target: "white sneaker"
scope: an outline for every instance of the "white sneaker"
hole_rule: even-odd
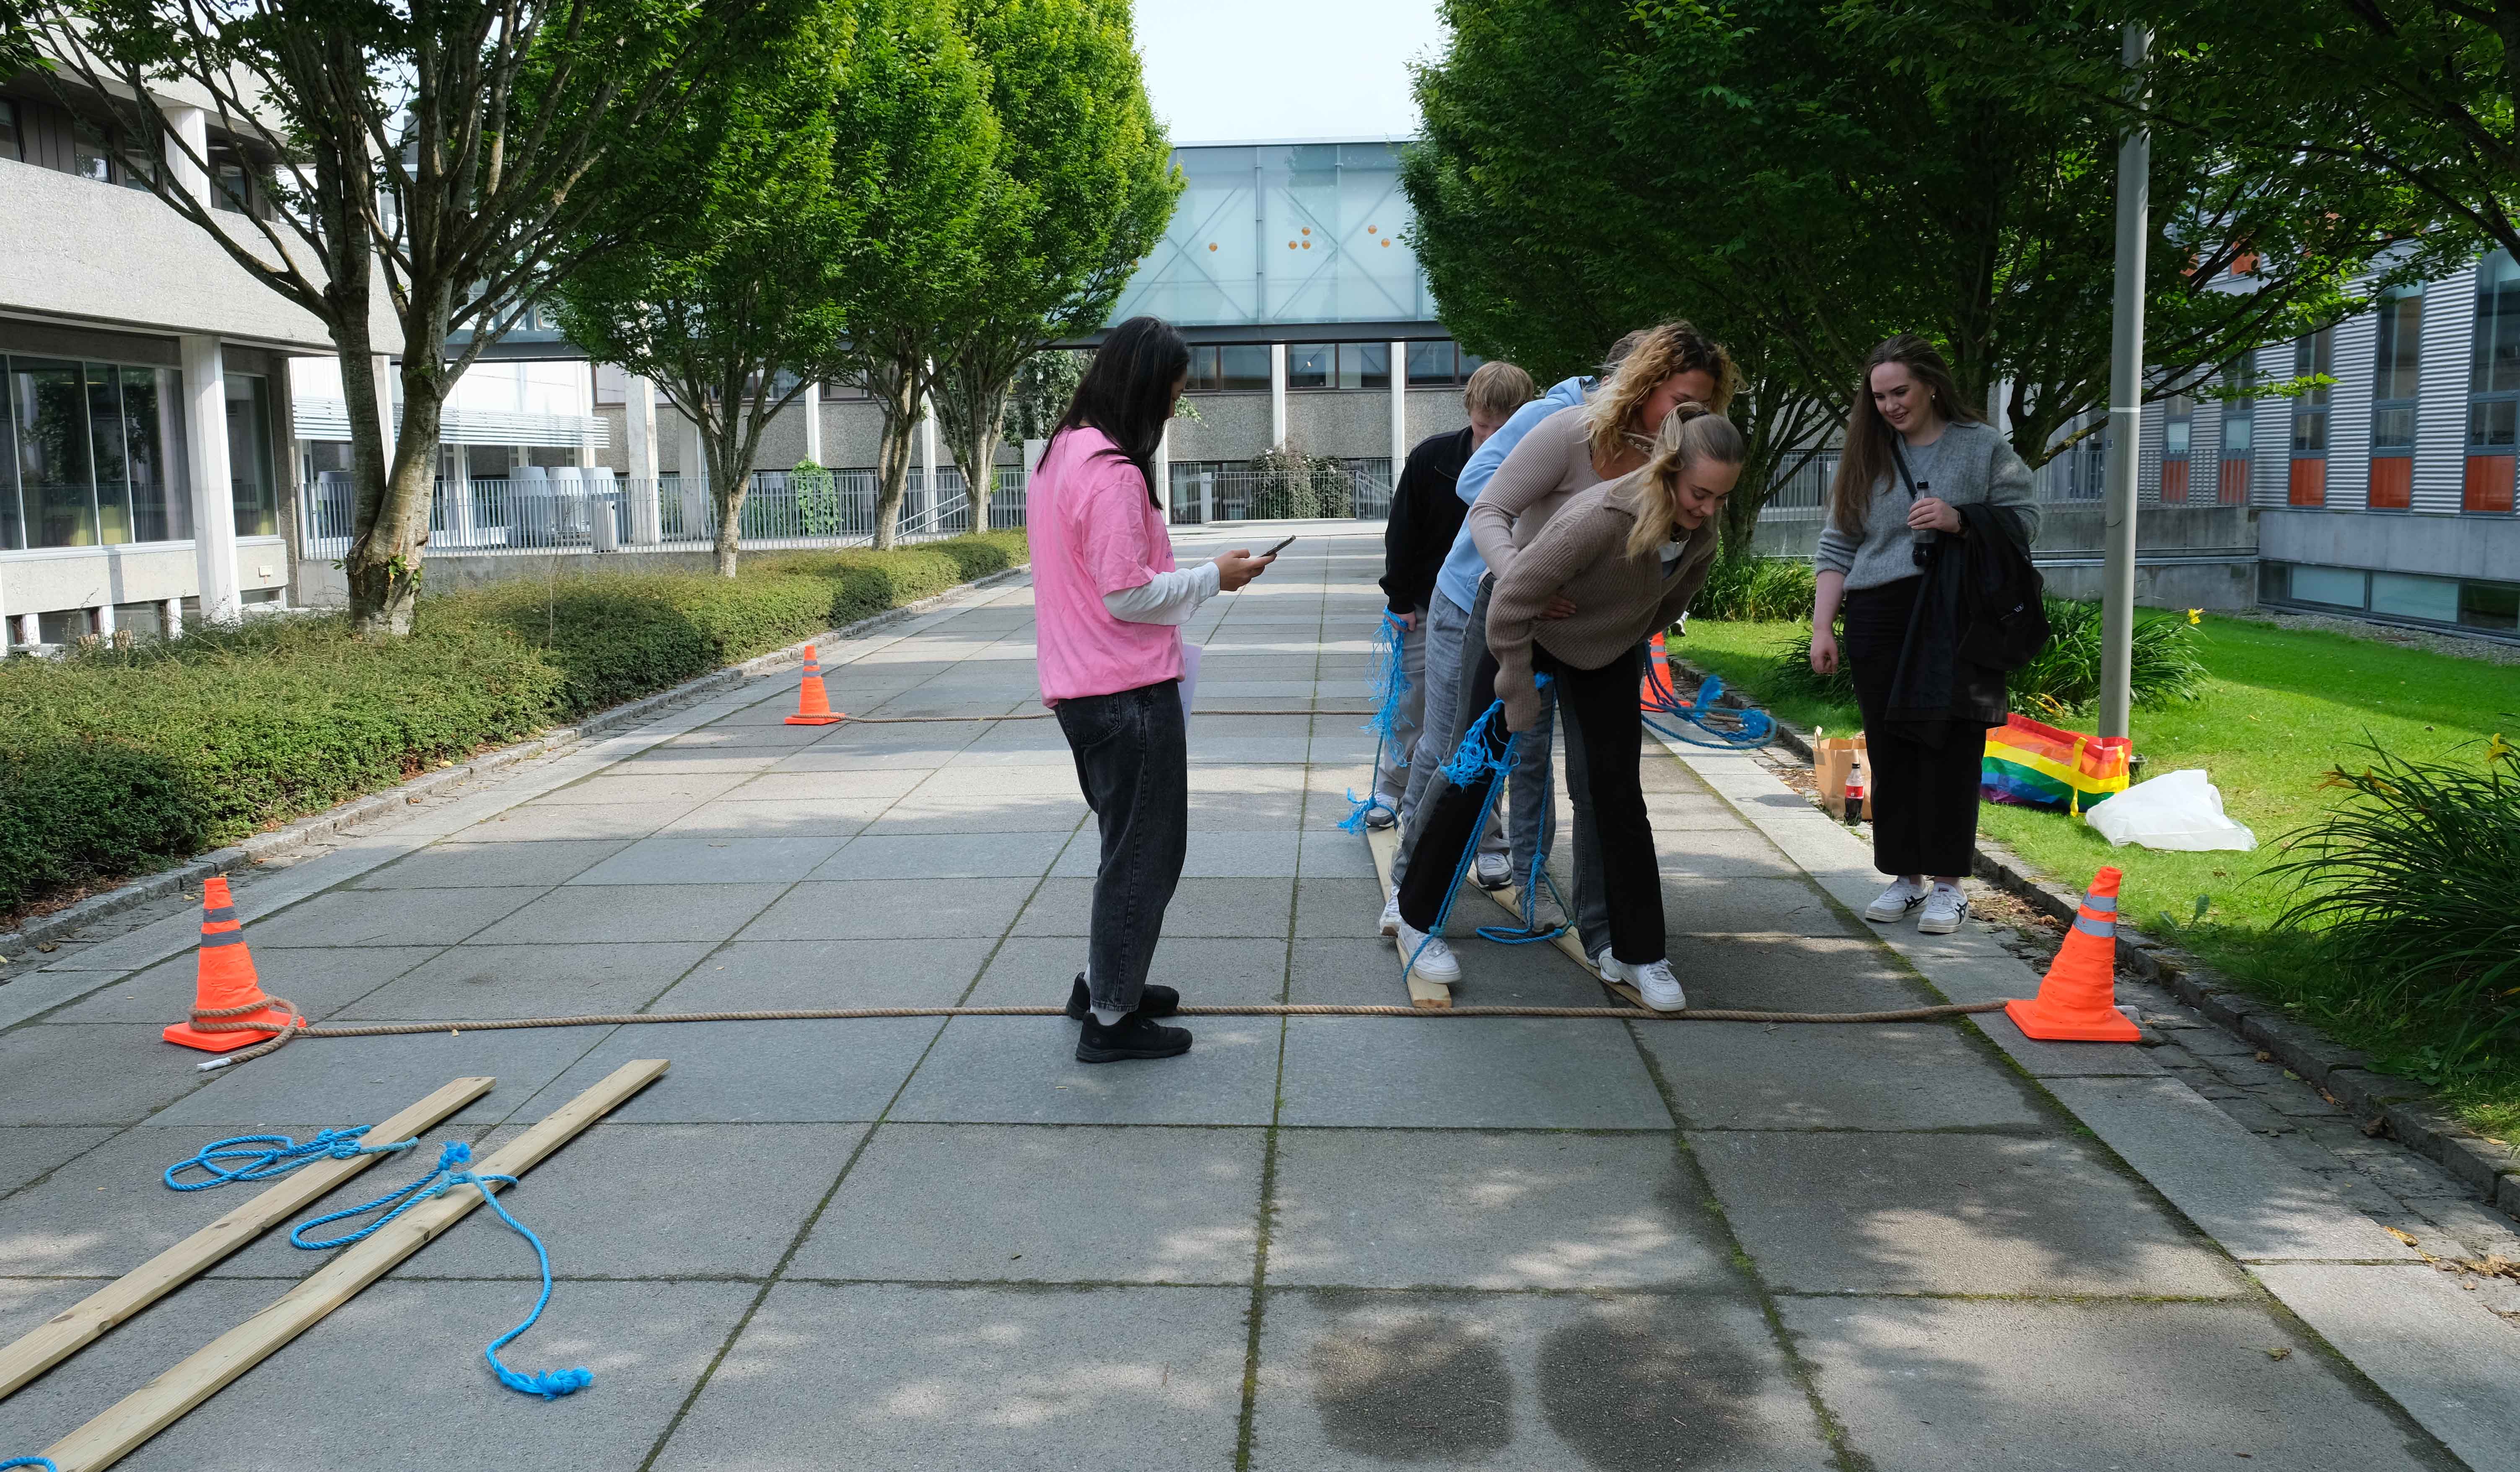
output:
[[[1903,876],[1894,880],[1865,912],[1865,919],[1881,923],[1888,923],[1900,920],[1927,899],[1929,891],[1926,885]]]
[[[1397,922],[1396,948],[1404,962],[1418,979],[1429,982],[1450,985],[1459,981],[1462,975],[1460,963],[1443,938],[1418,931],[1402,919]]]
[[[1482,853],[1477,857],[1474,867],[1474,878],[1481,888],[1494,891],[1508,887],[1512,881],[1510,861],[1506,854]]]
[[[1367,812],[1365,825],[1370,829],[1378,831],[1391,828],[1398,824],[1397,799],[1377,797],[1375,803]]]
[[[1917,927],[1920,934],[1933,935],[1951,934],[1958,929],[1968,909],[1967,897],[1958,887],[1936,884],[1924,903]]]
[[[1378,933],[1384,937],[1396,937],[1400,932],[1401,920],[1396,884],[1389,890],[1386,902],[1379,918]]]
[[[1686,996],[1667,959],[1633,966],[1618,960],[1610,949],[1606,948],[1596,957],[1597,967],[1604,981],[1625,982],[1634,987],[1647,1007],[1661,1011],[1676,1011],[1686,1008]]]

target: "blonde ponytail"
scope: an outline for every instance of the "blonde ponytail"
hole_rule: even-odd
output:
[[[1684,402],[1667,415],[1656,432],[1647,463],[1633,475],[1627,501],[1637,519],[1625,551],[1630,558],[1644,558],[1673,539],[1681,478],[1689,468],[1708,461],[1737,466],[1743,462],[1747,448],[1739,430],[1729,419],[1702,403]]]

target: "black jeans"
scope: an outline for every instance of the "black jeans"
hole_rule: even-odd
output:
[[[1640,964],[1666,959],[1665,921],[1657,852],[1641,781],[1642,725],[1639,696],[1641,674],[1636,650],[1631,649],[1598,669],[1575,669],[1535,645],[1534,669],[1553,677],[1558,692],[1557,706],[1567,729],[1569,786],[1581,782],[1590,794],[1591,826],[1600,852],[1599,868],[1612,955],[1625,963]],[[1587,865],[1577,863],[1573,903],[1579,914],[1599,907],[1588,894]]]
[[[1098,820],[1102,849],[1094,891],[1088,955],[1092,1005],[1125,1012],[1136,1009],[1186,857],[1188,824],[1186,728],[1176,680],[1113,693],[1062,699],[1055,711],[1072,752],[1082,792]]]
[[[1924,580],[1920,575],[1846,595],[1842,649],[1863,715],[1870,773],[1875,866],[1883,873],[1962,876],[1971,872],[1984,745],[1984,731],[1967,722],[1948,722],[1939,746],[1915,739],[1913,730],[1889,726],[1884,719],[1914,602]]]

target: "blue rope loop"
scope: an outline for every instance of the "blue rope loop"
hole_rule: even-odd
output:
[[[1495,700],[1461,737],[1454,755],[1439,772],[1455,787],[1465,787],[1487,777],[1494,777],[1455,869],[1433,925],[1403,965],[1404,982],[1428,945],[1442,933],[1503,789],[1505,777],[1511,769],[1520,736],[1508,729],[1502,747],[1492,755],[1487,749],[1495,731],[1505,727],[1504,701]],[[1555,937],[1555,931],[1505,942],[1512,945]],[[1546,674],[1536,674],[1535,689],[1546,690],[1553,678]],[[1528,930],[1533,918],[1527,899],[1525,919]],[[1535,852],[1535,870],[1541,857]],[[1487,938],[1486,927],[1477,932]]]
[[[534,1326],[554,1293],[549,1254],[538,1236],[510,1214],[490,1187],[492,1182],[518,1183],[513,1176],[471,1172],[472,1148],[460,1140],[444,1143],[436,1163],[429,1172],[394,1191],[363,1205],[309,1219],[292,1228],[289,1239],[293,1246],[317,1251],[364,1240],[411,1208],[465,1184],[478,1188],[490,1208],[532,1246],[538,1261],[542,1289],[532,1310],[519,1324],[489,1344],[484,1355],[498,1379],[509,1388],[549,1401],[584,1388],[593,1382],[591,1372],[583,1367],[526,1373],[513,1369],[499,1359],[498,1351]],[[365,1227],[337,1237],[309,1240],[305,1233],[330,1223],[362,1216],[382,1208],[383,1214]]]
[[[1399,702],[1411,687],[1406,671],[1406,630],[1398,617],[1385,610],[1376,638],[1376,653],[1382,663],[1377,677],[1378,704],[1374,716],[1359,730],[1373,732],[1377,737],[1373,771],[1379,777],[1384,752],[1396,743]],[[1337,826],[1351,833],[1362,833],[1372,813],[1377,810],[1399,817],[1397,811],[1374,789],[1361,799],[1351,788],[1345,790],[1352,811]]]
[[[1685,724],[1677,730],[1645,717],[1644,725],[1666,737],[1691,744],[1730,749],[1754,749],[1766,745],[1774,735],[1774,719],[1762,709],[1718,710],[1718,706],[1724,688],[1720,678],[1710,673],[1703,678],[1694,702],[1681,699],[1667,673],[1647,663],[1642,710],[1680,717]],[[1736,725],[1730,730],[1709,723],[1709,717],[1718,716]]]
[[[327,1129],[300,1144],[285,1135],[259,1135],[233,1137],[205,1145],[194,1155],[165,1169],[164,1184],[177,1191],[199,1191],[237,1182],[252,1182],[280,1177],[322,1158],[350,1159],[365,1154],[390,1154],[417,1146],[417,1138],[383,1145],[367,1145],[360,1142],[370,1128]],[[206,1173],[205,1179],[190,1182],[177,1180],[180,1172],[197,1168]],[[221,1163],[231,1161],[249,1162],[233,1169]]]
[[[58,1466],[49,1459],[41,1456],[27,1456],[0,1460],[0,1472],[5,1472],[5,1469],[22,1467],[40,1467],[46,1472],[59,1472]]]

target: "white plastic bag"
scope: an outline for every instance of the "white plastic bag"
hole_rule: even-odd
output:
[[[2136,784],[2085,812],[2089,825],[2117,847],[2133,843],[2152,849],[2176,851],[2251,850],[2257,845],[2252,831],[2225,816],[2221,796],[2202,769],[2170,772]]]

